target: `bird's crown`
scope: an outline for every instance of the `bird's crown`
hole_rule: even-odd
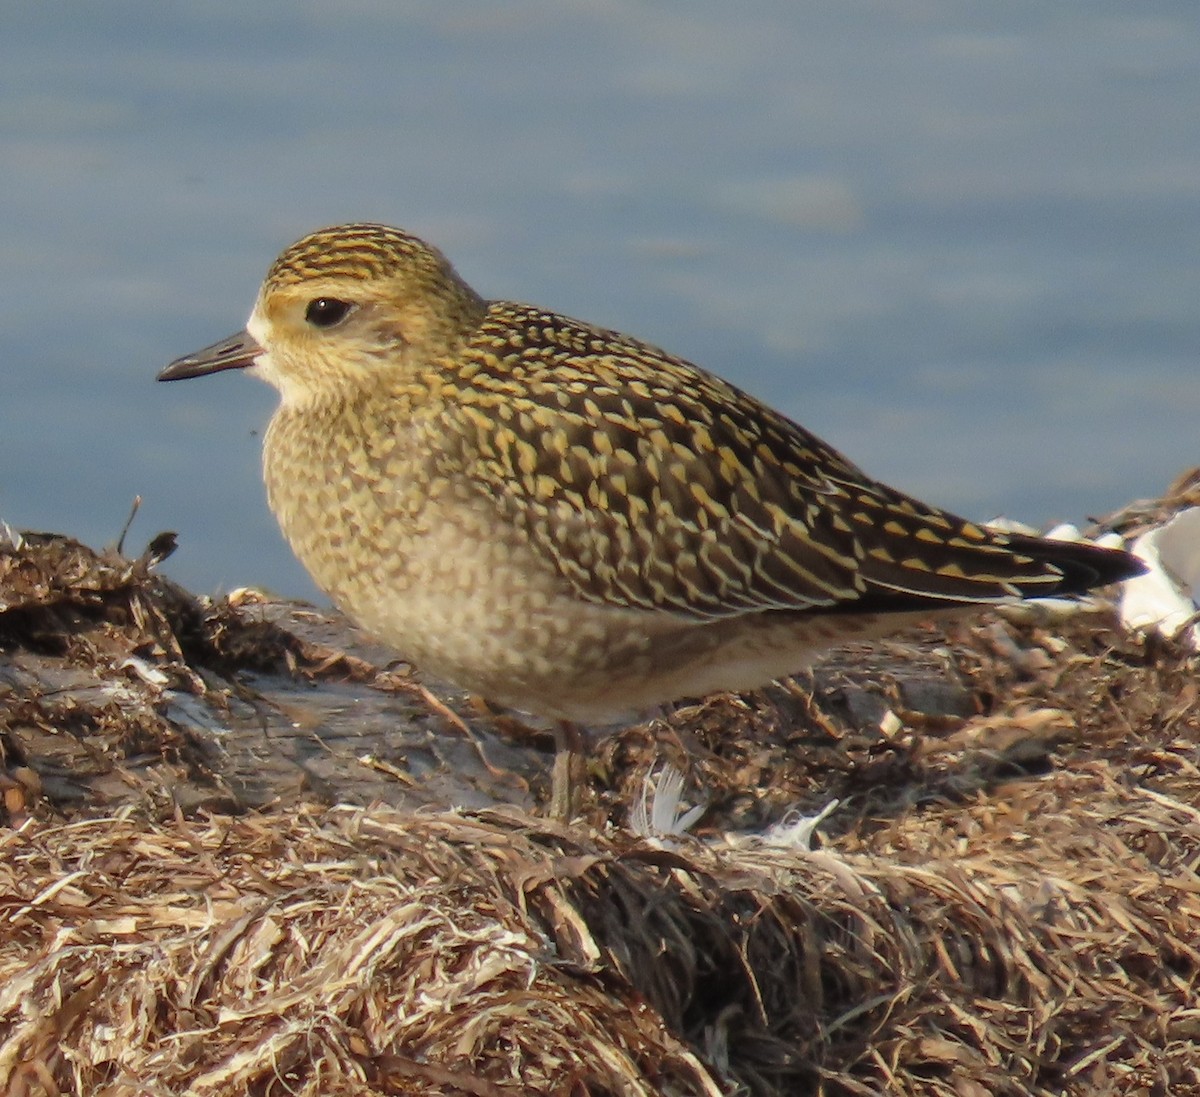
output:
[[[365,282],[415,277],[422,274],[431,281],[457,277],[448,261],[437,249],[401,229],[380,224],[360,223],[326,227],[308,234],[285,249],[274,262],[266,277],[266,285],[276,287],[306,283],[318,279],[342,279]]]

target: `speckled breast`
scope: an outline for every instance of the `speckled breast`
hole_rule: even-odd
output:
[[[651,672],[647,659],[654,630],[645,615],[581,601],[551,563],[532,550],[522,531],[506,523],[479,488],[441,473],[429,439],[404,426],[386,429],[349,410],[297,413],[284,408],[273,418],[264,446],[264,474],[269,502],[292,549],[318,585],[355,622],[424,670],[498,702],[549,717],[603,720],[632,710],[620,697],[629,676],[642,677]]]

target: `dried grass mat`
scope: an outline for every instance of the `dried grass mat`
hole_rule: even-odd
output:
[[[608,838],[511,814],[413,814],[360,808],[150,824],[130,816],[24,828],[0,834],[0,1090],[15,1097],[63,1093],[95,1095],[550,1094],[993,1094],[1200,1093],[1200,1009],[1196,1008],[1200,813],[1179,798],[1126,786],[1099,763],[1084,772],[1055,774],[969,808],[913,815],[847,849],[814,852],[684,840],[668,848],[625,836]]]

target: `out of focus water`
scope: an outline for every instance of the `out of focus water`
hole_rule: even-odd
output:
[[[259,435],[273,404],[273,393],[239,375],[157,386],[152,375],[167,361],[242,326],[269,260],[302,231],[337,220],[386,219],[439,244],[482,293],[533,301],[653,340],[734,379],[824,436],[877,476],[974,517],[1081,518],[1151,493],[1200,456],[1200,28],[1194,1],[966,4],[944,0],[691,0],[686,4],[601,0],[255,2],[58,4],[8,3],[0,43],[0,342],[5,380],[0,410],[0,518],[101,543],[115,538],[135,494],[145,500],[131,544],[173,527],[182,541],[168,572],[200,591],[256,583],[290,594],[312,593],[266,511],[258,470]]]

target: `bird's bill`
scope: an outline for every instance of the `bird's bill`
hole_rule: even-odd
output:
[[[242,330],[201,350],[173,361],[156,376],[158,381],[169,381],[203,376],[225,370],[245,368],[253,365],[263,349],[247,331]]]

